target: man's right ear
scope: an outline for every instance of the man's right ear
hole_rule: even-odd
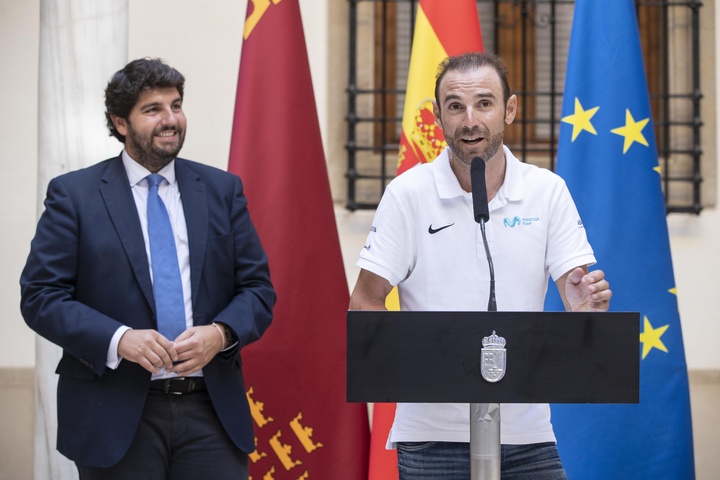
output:
[[[441,113],[440,108],[435,100],[432,100],[433,112],[435,119],[435,124],[442,129],[443,129],[441,117]]]
[[[127,134],[127,121],[123,118],[116,115],[111,114],[111,119],[116,129],[121,135],[126,136]]]

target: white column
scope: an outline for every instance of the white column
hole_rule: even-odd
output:
[[[80,168],[118,154],[123,146],[108,135],[104,114],[104,90],[112,74],[123,67],[127,61],[128,29],[128,0],[41,0],[40,11],[39,91],[38,112],[38,213],[42,212],[47,185],[50,179],[62,173]],[[58,347],[39,337],[36,344],[36,410],[34,478],[39,479],[76,479],[78,475],[73,463],[58,453],[56,449],[57,415],[56,406],[57,377],[54,372],[61,354]]]

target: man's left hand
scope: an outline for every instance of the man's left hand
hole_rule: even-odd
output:
[[[570,311],[607,311],[609,307],[609,302],[612,295],[609,285],[602,270],[596,270],[585,274],[583,268],[577,268],[568,275],[565,285],[565,298],[570,307]]]
[[[190,327],[175,339],[175,349],[178,354],[178,358],[177,363],[168,370],[174,372],[181,376],[185,376],[190,375],[198,371],[208,364],[224,346],[224,339],[219,333],[218,329],[212,325]]]

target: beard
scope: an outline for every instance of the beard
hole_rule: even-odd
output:
[[[493,157],[498,151],[502,145],[504,134],[504,129],[496,134],[488,136],[477,127],[471,129],[463,128],[456,130],[455,135],[451,138],[446,138],[446,142],[450,148],[454,158],[456,158],[466,165],[471,165],[473,157],[479,157],[486,161]],[[474,147],[464,142],[461,138],[474,138],[477,137],[483,137],[484,148],[478,152],[471,151]]]
[[[156,129],[149,135],[141,133],[135,130],[128,123],[128,130],[125,141],[127,147],[129,144],[131,150],[137,158],[133,159],[144,166],[151,172],[156,172],[171,162],[179,153],[183,145],[185,136],[185,130],[177,127],[161,128]],[[173,144],[167,144],[161,147],[154,143],[154,136],[165,131],[175,131],[177,134],[177,141]]]

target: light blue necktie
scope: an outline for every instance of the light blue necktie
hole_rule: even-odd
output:
[[[164,336],[173,342],[186,328],[186,324],[182,285],[174,237],[166,207],[158,193],[159,184],[165,179],[161,175],[153,173],[147,176],[148,188],[147,211],[148,229],[153,277],[153,288],[156,307],[157,329]]]

